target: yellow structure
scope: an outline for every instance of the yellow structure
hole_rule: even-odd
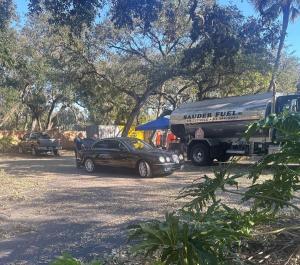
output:
[[[141,140],[145,140],[145,136],[144,131],[137,131],[136,132],[135,127],[131,127],[128,134],[128,137],[136,138]],[[122,131],[124,128],[124,126],[119,126],[119,129]]]

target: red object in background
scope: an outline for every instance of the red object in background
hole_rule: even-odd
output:
[[[160,131],[157,131],[156,136],[156,140],[155,138],[156,144],[156,146],[161,146],[162,134]]]
[[[177,139],[175,135],[171,132],[169,132],[167,136],[167,143],[170,143],[176,140]]]

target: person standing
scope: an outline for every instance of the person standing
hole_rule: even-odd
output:
[[[96,141],[100,139],[99,138],[98,134],[95,133],[92,138],[95,142]]]
[[[83,140],[83,135],[84,134],[80,133],[75,137],[74,142],[74,147],[76,163],[77,168],[81,167],[80,166],[80,159],[81,161],[80,153],[78,153],[82,150]]]

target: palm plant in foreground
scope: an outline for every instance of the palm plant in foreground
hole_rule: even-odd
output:
[[[294,209],[296,213],[300,213],[300,208],[292,201],[300,199],[295,194],[300,191],[299,179],[300,173],[299,168],[289,164],[300,164],[300,115],[293,113],[284,113],[278,116],[272,115],[266,119],[253,124],[248,130],[246,136],[248,137],[258,130],[271,129],[276,131],[277,137],[282,143],[280,152],[264,156],[249,172],[242,174],[231,174],[232,163],[226,167],[216,171],[213,177],[206,175],[181,191],[179,197],[189,200],[181,210],[171,214],[167,214],[164,221],[156,220],[139,224],[131,228],[131,238],[136,244],[134,251],[144,251],[149,255],[154,254],[164,265],[209,265],[242,264],[242,259],[239,250],[244,239],[251,238],[254,234],[253,230],[260,225],[275,220],[280,209],[287,207]],[[221,200],[224,193],[238,195],[240,199],[240,204],[249,209],[242,211],[231,207]],[[265,234],[273,234],[289,230],[299,230],[298,226],[283,225],[280,229],[269,231]],[[246,189],[239,189],[240,179],[247,177],[253,181]],[[270,168],[274,169],[268,179],[262,177],[263,171]]]

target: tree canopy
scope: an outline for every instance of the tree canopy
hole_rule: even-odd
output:
[[[76,123],[79,117],[92,123],[125,125],[124,136],[128,133],[131,126],[141,121],[168,113],[182,103],[192,100],[262,92],[267,90],[274,63],[274,51],[280,39],[281,31],[276,20],[261,18],[246,17],[234,6],[219,6],[213,1],[203,1],[187,0],[181,1],[137,0],[91,1],[59,0],[52,1],[30,0],[29,11],[25,25],[20,28],[13,27],[11,23],[15,18],[13,3],[9,1],[1,7],[6,14],[6,23],[0,35],[2,44],[0,54],[2,76],[1,89],[12,92],[2,99],[2,118],[1,127],[5,128],[18,123],[17,127],[44,130],[59,126],[58,120],[60,115],[74,115],[67,119]],[[299,59],[285,52],[277,81],[279,90],[292,90],[299,78]],[[21,111],[12,115],[4,115],[8,108],[17,104],[22,106]]]

